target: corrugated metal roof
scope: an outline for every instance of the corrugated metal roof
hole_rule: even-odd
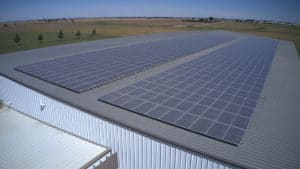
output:
[[[107,148],[91,143],[76,137],[63,132],[57,129],[44,124],[36,120],[30,118],[22,114],[11,109],[3,108],[0,112],[0,168],[4,169],[21,168],[25,169],[42,168],[70,169],[79,168],[83,166],[99,155],[107,152]]]
[[[102,118],[127,127],[194,152],[200,153],[236,165],[248,168],[296,168],[300,165],[299,134],[296,129],[299,128],[299,102],[300,98],[299,91],[300,80],[299,75],[300,66],[300,61],[294,46],[291,42],[281,41],[279,43],[275,57],[262,94],[262,98],[249,124],[248,129],[243,138],[239,146],[236,147],[171,126],[118,108],[98,101],[99,96],[106,94],[156,74],[164,71],[215,50],[222,48],[228,44],[228,43],[196,53],[174,61],[111,83],[80,94],[75,93],[19,72],[14,70],[16,66],[33,63],[39,61],[62,57],[76,53],[88,52],[92,50],[135,43],[139,43],[177,36],[180,34],[193,34],[188,32],[182,33],[165,33],[150,35],[99,41],[46,48],[2,55],[0,55],[1,60],[0,67],[0,74],[19,83],[53,98],[74,107]],[[245,35],[231,33],[238,36],[238,40],[229,43],[237,43]]]

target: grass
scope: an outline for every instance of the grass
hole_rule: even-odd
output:
[[[257,35],[292,41],[294,42],[299,54],[300,52],[300,27],[298,26],[292,27],[288,26],[265,24],[251,23],[229,22],[223,22],[211,24],[207,24],[198,22],[185,22],[178,19],[78,19],[73,22],[62,22],[64,21],[46,23],[36,22],[19,22],[15,24],[8,24],[8,27],[4,27],[4,24],[0,24],[0,53],[6,53],[43,47],[64,44],[101,39],[133,35],[152,33],[170,31],[182,31],[205,30],[226,30],[244,33]],[[16,31],[21,37],[21,45],[16,45],[13,40]],[[57,34],[60,29],[62,29],[64,33],[64,40],[57,40]],[[43,34],[44,39],[41,43],[37,39],[39,33]],[[81,34],[80,40],[75,35],[76,30],[80,30]],[[92,39],[91,32],[95,28],[97,33]]]
[[[194,26],[189,28],[192,30],[214,30],[214,29],[218,30],[220,29],[232,31],[243,33],[251,34],[261,36],[269,37],[284,40],[292,41],[294,42],[298,52],[299,55],[300,51],[300,27],[298,26],[293,27],[289,26],[275,25],[269,24],[249,23],[224,22],[222,22],[223,23],[209,25],[201,26]]]
[[[80,38],[75,37],[75,33],[64,33],[64,39],[60,40],[58,40],[57,35],[59,33],[53,32],[44,32],[42,33],[43,37],[43,41],[38,41],[38,33],[34,32],[19,32],[20,38],[21,36],[21,41],[19,45],[16,44],[13,40],[13,39],[15,35],[14,33],[0,33],[0,53],[6,53],[18,51],[31,49],[44,47],[57,45],[64,44],[74,43],[79,42],[92,40],[97,39],[101,39],[110,38],[114,36],[99,35],[95,35],[92,39],[90,34],[81,34]]]

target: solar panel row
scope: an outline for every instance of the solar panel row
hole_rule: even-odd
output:
[[[196,33],[188,36],[178,37],[173,39],[163,40],[139,44],[119,47],[110,49],[100,50],[99,51],[59,58],[18,67],[15,69],[20,71],[49,82],[71,90],[79,93],[87,90],[127,76],[144,70],[152,67],[186,55],[191,54],[196,52],[234,39],[233,36],[217,33]]]
[[[154,76],[141,81],[99,98],[99,100],[167,123],[235,145],[239,144],[248,125],[251,116],[259,99],[266,78],[273,59],[274,53],[278,43],[274,40],[259,38],[247,38],[237,43],[211,53],[205,56],[197,58],[191,61]]]

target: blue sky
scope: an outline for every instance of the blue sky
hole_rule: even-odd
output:
[[[110,0],[106,1],[100,0],[53,0],[49,1],[41,0],[1,0],[0,5],[0,21],[24,20],[33,19],[52,18],[75,17],[94,17],[135,16],[153,16],[196,17],[209,17],[207,16],[230,18],[248,18],[274,20],[295,22],[300,24],[300,0],[125,0]]]

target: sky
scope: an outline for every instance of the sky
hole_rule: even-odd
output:
[[[157,17],[161,16],[168,17],[207,17],[211,16],[221,18],[230,18],[253,19],[268,20],[283,21],[287,21],[296,23],[300,23],[300,0],[109,0],[105,1],[101,0],[23,0],[1,0],[0,5],[0,21],[29,20],[35,19],[58,18],[81,17],[125,17],[148,16],[152,16]]]

